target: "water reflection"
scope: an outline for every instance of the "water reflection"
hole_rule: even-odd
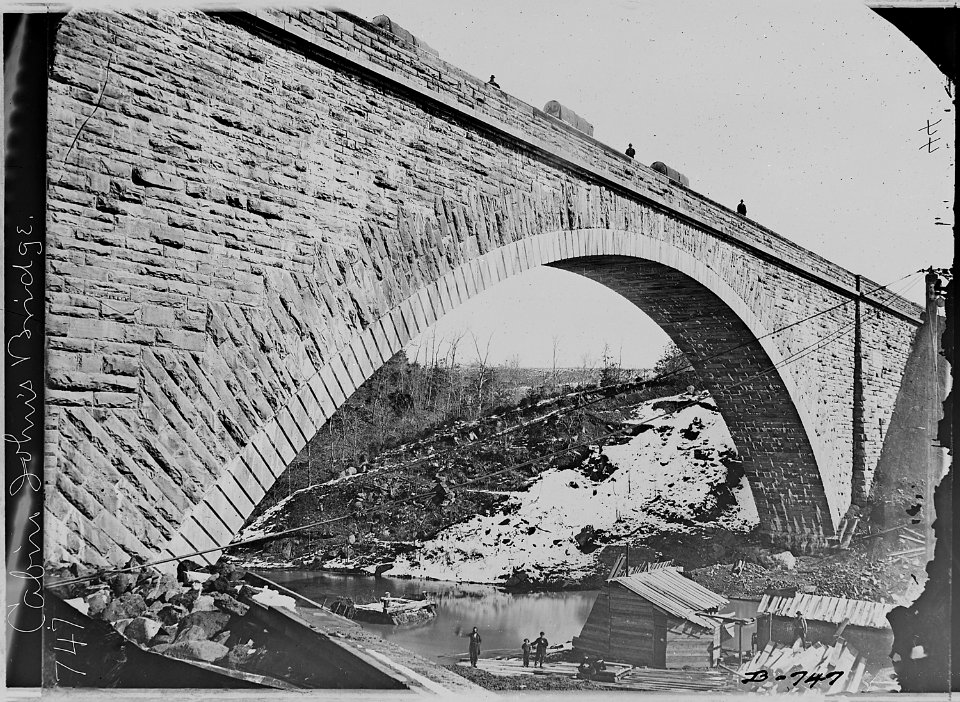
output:
[[[579,635],[599,591],[582,591],[555,593],[508,594],[488,585],[454,583],[428,580],[360,577],[316,571],[259,571],[263,576],[320,603],[329,603],[338,596],[348,596],[361,603],[378,601],[386,590],[394,596],[416,598],[425,593],[438,603],[436,618],[414,626],[398,627],[363,623],[364,628],[375,631],[383,637],[433,660],[448,662],[467,654],[467,633],[476,625],[483,639],[482,656],[519,655],[523,638],[535,639],[543,630],[551,644],[563,643]],[[741,617],[756,617],[758,600],[731,599],[722,612]],[[744,651],[750,651],[751,638],[756,629],[756,624],[743,627],[742,640],[734,628],[734,638],[725,640],[722,647],[726,650],[736,650],[741,640]]]
[[[355,577],[315,571],[261,571],[263,576],[318,602],[329,602],[339,596],[348,596],[359,602],[375,602],[388,590],[393,596],[414,597],[426,594],[438,602],[436,619],[411,627],[395,627],[363,623],[363,626],[398,644],[433,660],[444,662],[467,654],[467,634],[476,625],[482,637],[482,657],[520,654],[520,646],[524,638],[535,639],[543,630],[551,644],[563,643],[579,635],[597,596],[597,591],[548,593],[507,594],[491,586],[408,579]]]

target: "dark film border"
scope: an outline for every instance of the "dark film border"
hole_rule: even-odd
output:
[[[5,170],[4,233],[4,396],[6,595],[6,686],[11,687],[40,687],[43,630],[45,626],[43,604],[43,484],[44,374],[45,208],[48,27],[54,18],[44,13],[24,14],[3,14],[4,61]]]

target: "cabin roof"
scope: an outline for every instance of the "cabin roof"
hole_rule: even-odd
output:
[[[717,621],[697,612],[726,605],[729,601],[722,596],[685,577],[675,569],[663,568],[655,570],[617,578],[613,580],[671,615],[687,620],[707,629],[714,629],[717,625]]]
[[[895,605],[869,601],[796,593],[798,594],[785,596],[766,594],[762,597],[757,614],[772,614],[773,616],[793,618],[798,610],[807,619],[839,624],[849,617],[849,625],[883,629],[892,628],[886,616]]]

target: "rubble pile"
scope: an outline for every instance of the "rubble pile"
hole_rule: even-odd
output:
[[[257,662],[267,654],[267,649],[246,636],[251,626],[243,620],[251,606],[241,601],[241,591],[247,597],[258,591],[242,581],[243,572],[224,562],[206,568],[191,561],[182,561],[175,573],[163,573],[151,567],[143,567],[134,572],[109,575],[90,582],[64,586],[59,593],[68,603],[91,618],[109,623],[128,640],[147,650],[175,658],[206,662],[249,672],[257,672]],[[60,574],[54,573],[54,579],[68,579],[71,571],[64,569]]]
[[[871,553],[867,548],[851,550],[825,556],[793,556],[794,568],[787,568],[782,557],[772,551],[764,550],[744,554],[747,558],[740,573],[736,572],[735,563],[721,563],[689,570],[689,575],[697,582],[728,597],[759,598],[766,590],[795,589],[819,595],[876,601],[911,601],[921,589],[925,579],[922,567],[906,567],[895,558]]]

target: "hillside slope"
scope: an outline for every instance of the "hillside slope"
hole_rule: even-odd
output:
[[[239,539],[255,538],[353,511],[352,517],[309,530],[297,538],[258,552],[248,550],[240,556],[245,563],[258,566],[309,565],[345,570],[393,560],[391,574],[475,582],[501,582],[518,572],[529,583],[579,582],[599,571],[595,553],[601,545],[627,538],[634,542],[655,534],[691,534],[703,529],[750,530],[757,520],[750,489],[739,475],[730,436],[712,401],[704,393],[655,398],[654,390],[627,397],[614,397],[588,408],[569,407],[562,399],[543,401],[525,411],[525,428],[508,436],[471,444],[440,461],[426,460],[455,446],[461,437],[476,439],[481,429],[464,425],[438,430],[433,436],[380,457],[380,465],[364,473],[345,475],[295,492],[273,505],[246,527]],[[429,493],[441,469],[451,485],[451,500],[441,508],[428,498],[403,503],[411,495]],[[613,430],[625,429],[626,436],[602,440],[586,449],[576,447]],[[574,449],[547,461],[536,458],[567,447]],[[354,508],[359,496],[363,509]]]
[[[415,552],[400,556],[390,574],[475,582],[500,582],[520,570],[534,583],[560,578],[579,580],[595,571],[595,545],[670,533],[689,533],[709,527],[748,532],[757,522],[756,508],[749,488],[744,479],[728,487],[728,469],[720,460],[732,453],[732,440],[713,402],[705,398],[698,404],[661,417],[672,406],[695,398],[687,394],[642,403],[628,421],[645,429],[622,444],[595,447],[587,458],[575,467],[545,470],[526,490],[510,492],[499,510],[489,515],[478,515],[448,528],[421,545]]]

